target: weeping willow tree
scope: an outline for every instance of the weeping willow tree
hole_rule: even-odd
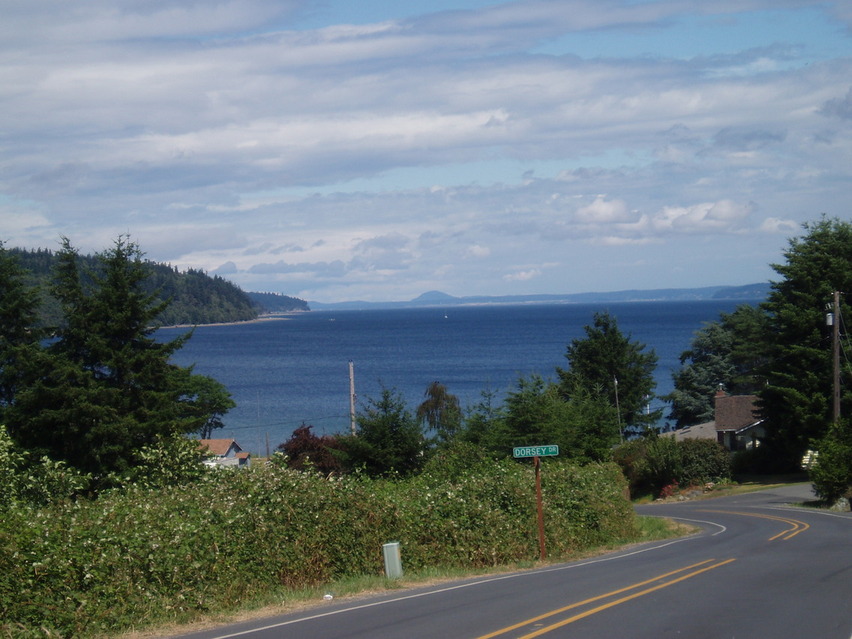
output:
[[[445,385],[435,380],[427,388],[424,394],[425,399],[418,407],[416,411],[417,419],[435,433],[439,441],[445,443],[451,441],[459,430],[462,420],[462,414],[458,398],[449,392]]]

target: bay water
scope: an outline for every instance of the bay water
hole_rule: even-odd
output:
[[[232,438],[254,455],[264,455],[289,438],[293,430],[303,424],[312,424],[317,435],[349,432],[349,361],[353,364],[358,411],[368,399],[379,399],[383,388],[395,389],[413,412],[424,397],[427,385],[438,380],[468,408],[482,399],[483,390],[494,392],[499,403],[521,378],[536,374],[555,381],[557,367],[566,368],[565,352],[571,340],[585,337],[584,327],[592,324],[595,312],[607,312],[616,318],[621,333],[655,351],[659,359],[655,375],[657,396],[672,391],[672,373],[680,368],[679,355],[689,347],[694,334],[704,323],[718,320],[720,312],[731,312],[743,301],[717,300],[576,304],[491,305],[306,312],[246,324],[198,326],[187,344],[173,358],[174,364],[193,365],[196,373],[212,376],[227,387],[238,406],[223,417],[226,425],[213,436]],[[158,332],[167,340],[187,330],[169,327]],[[660,399],[650,401],[652,410],[664,405]]]

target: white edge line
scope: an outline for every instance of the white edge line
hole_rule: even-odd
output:
[[[721,529],[716,532],[711,534],[710,536],[716,536],[723,533],[727,530],[726,526],[715,522],[705,520],[691,519],[680,517],[669,516],[665,518],[667,518],[696,523],[701,523],[711,525]]]
[[[611,561],[663,548],[699,537],[693,536],[673,540],[662,544],[625,553],[560,566],[513,573],[465,583],[447,587],[385,600],[367,603],[290,620],[229,634],[216,636],[210,639],[229,639],[299,623],[335,615],[433,595],[504,580],[534,575],[540,573],[546,573],[572,569],[589,565]],[[684,519],[684,521],[692,521],[711,524],[723,529],[713,534],[715,535],[725,531],[725,527],[715,523]],[[666,517],[676,519],[680,518]]]

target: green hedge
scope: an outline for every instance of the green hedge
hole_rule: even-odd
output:
[[[714,440],[700,439],[675,440],[672,436],[660,436],[633,440],[623,444],[614,451],[614,460],[618,463],[629,482],[631,494],[635,497],[650,492],[656,495],[661,493],[665,488],[674,484],[685,487],[726,480],[731,477],[731,455],[723,446]]]
[[[529,464],[475,460],[468,466],[457,459],[434,460],[422,475],[403,481],[324,477],[292,471],[275,464],[245,470],[214,473],[189,486],[164,490],[129,489],[102,496],[95,501],[70,502],[40,509],[14,506],[5,511],[0,527],[0,636],[79,636],[114,635],[124,629],[175,620],[185,621],[208,611],[221,611],[275,590],[320,584],[345,575],[382,574],[382,543],[400,540],[405,570],[433,566],[478,567],[537,558],[533,471]],[[614,463],[575,468],[558,462],[543,464],[543,487],[549,556],[566,557],[576,551],[636,535],[632,510],[624,495],[624,479]]]

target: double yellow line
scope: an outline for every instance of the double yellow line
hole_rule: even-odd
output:
[[[791,527],[769,538],[769,542],[777,539],[788,540],[810,528],[810,524],[789,518],[765,514],[740,512],[736,511],[714,510],[704,510],[701,512],[707,512],[736,515],[759,518],[777,521],[787,524]]]
[[[518,639],[532,639],[607,609],[673,585],[735,561],[736,560],[732,558],[720,561],[710,559],[666,573],[638,583],[559,608],[482,636],[477,639],[490,639],[526,627],[537,625],[529,633],[521,635]],[[632,593],[612,600],[548,625],[540,625],[541,621],[606,599],[610,599],[634,590]]]

